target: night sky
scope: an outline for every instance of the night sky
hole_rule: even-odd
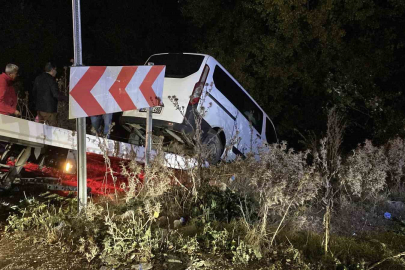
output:
[[[83,61],[84,65],[141,65],[151,54],[159,52],[176,52],[185,50],[190,51],[194,50],[187,39],[186,25],[178,7],[178,1],[174,0],[156,1],[118,1],[99,1],[81,1]],[[24,1],[1,1],[0,20],[0,67],[3,72],[6,63],[16,63],[20,68],[20,80],[24,81],[24,86],[28,88],[36,76],[42,71],[44,64],[48,61],[55,62],[60,73],[64,66],[70,65],[70,61],[73,57],[72,1],[54,1],[49,0],[33,1]]]

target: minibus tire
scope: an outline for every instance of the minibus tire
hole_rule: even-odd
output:
[[[214,150],[211,155],[207,157],[210,164],[217,164],[221,159],[221,158],[224,148],[220,139],[218,135],[214,130],[210,130],[207,134],[203,142],[204,145],[207,146],[209,151]]]

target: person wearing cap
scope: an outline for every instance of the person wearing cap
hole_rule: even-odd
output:
[[[14,64],[6,64],[5,72],[0,75],[0,114],[19,116],[20,112],[16,109],[17,105],[17,95],[13,86],[14,81],[18,75],[18,67]]]
[[[49,124],[47,125],[56,126],[57,124],[57,113],[58,101],[64,99],[64,96],[59,92],[57,83],[55,79],[57,72],[56,67],[49,61],[45,66],[45,72],[40,75],[35,79],[34,83],[33,94],[36,98],[35,103],[39,122]]]

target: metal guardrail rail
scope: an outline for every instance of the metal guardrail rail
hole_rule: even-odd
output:
[[[77,150],[77,137],[75,132],[73,131],[57,127],[49,126],[44,124],[15,117],[0,114],[0,141],[11,142],[36,148],[43,148],[45,145],[73,150]],[[138,162],[145,163],[145,148],[142,146],[137,146],[122,142],[101,138],[87,134],[86,137],[86,152],[103,155],[103,149],[107,150],[107,155],[111,157],[116,157],[129,160],[134,159]],[[182,157],[171,153],[165,153],[165,162],[167,167],[178,169],[187,169],[194,166],[196,162],[191,159]],[[157,155],[153,149],[151,153],[152,158]]]

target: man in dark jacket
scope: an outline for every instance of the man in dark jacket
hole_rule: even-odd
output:
[[[33,93],[36,98],[36,109],[38,114],[38,118],[40,122],[53,126],[57,126],[57,111],[58,101],[63,99],[63,95],[59,92],[57,83],[55,79],[56,73],[57,73],[56,68],[52,63],[48,62],[45,67],[45,73],[41,74],[35,79]]]

